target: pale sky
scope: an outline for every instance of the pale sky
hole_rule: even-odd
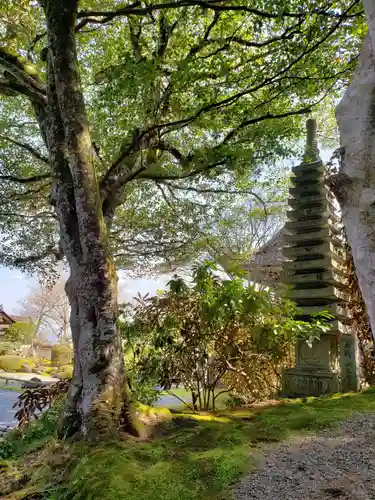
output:
[[[2,305],[7,313],[18,313],[20,308],[20,301],[26,298],[31,287],[35,286],[37,282],[35,278],[16,270],[12,270],[4,267],[0,267],[0,305]],[[122,276],[120,271],[119,276],[119,284],[120,300],[129,300],[139,292],[141,295],[145,295],[146,293],[155,294],[157,289],[163,288],[168,278],[158,280],[146,279],[140,279],[132,280]]]

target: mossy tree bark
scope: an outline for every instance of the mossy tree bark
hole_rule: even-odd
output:
[[[375,240],[374,236],[375,228],[375,138],[374,134],[375,112],[375,3],[371,0],[364,0],[368,29],[361,51],[358,66],[351,83],[337,109],[336,114],[340,130],[341,152],[341,165],[339,173],[332,179],[332,187],[342,208],[343,219],[349,243],[351,248],[358,280],[367,309],[373,334],[375,333]]]
[[[123,430],[137,435],[137,428],[128,394],[121,341],[116,327],[117,313],[117,280],[116,269],[109,248],[107,224],[112,220],[104,213],[95,170],[95,163],[84,100],[79,77],[75,41],[75,29],[78,0],[45,0],[41,2],[46,14],[48,42],[47,55],[47,97],[45,107],[34,101],[34,107],[43,137],[48,148],[53,178],[53,201],[59,221],[61,250],[69,263],[70,275],[66,288],[71,307],[71,325],[75,356],[75,365],[64,426],[69,433],[79,432],[83,434]]]

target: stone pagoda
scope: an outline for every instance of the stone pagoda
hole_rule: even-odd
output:
[[[301,312],[301,319],[310,321],[315,313],[327,311],[335,318],[330,321],[330,330],[310,346],[305,342],[300,341],[296,347],[296,366],[285,371],[283,381],[283,394],[289,396],[317,395],[358,389],[357,351],[355,338],[345,325],[347,315],[345,294],[343,290],[345,283],[345,269],[344,265],[345,253],[342,243],[340,223],[337,203],[325,183],[325,168],[319,156],[316,135],[316,121],[311,119],[307,121],[307,138],[305,154],[301,164],[293,168],[292,186],[290,190],[288,221],[285,226],[283,255],[286,259],[283,264],[282,282],[287,286],[287,294],[297,305]]]

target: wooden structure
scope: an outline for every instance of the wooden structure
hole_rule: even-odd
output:
[[[10,326],[16,322],[16,320],[14,319],[5,312],[6,311],[0,310],[0,337],[2,336],[9,327]]]

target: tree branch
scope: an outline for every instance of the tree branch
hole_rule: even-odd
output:
[[[216,13],[234,11],[252,14],[263,18],[272,19],[278,19],[283,17],[296,18],[306,17],[312,14],[335,18],[350,18],[359,16],[364,14],[362,10],[352,14],[345,13],[343,14],[338,13],[333,10],[316,8],[299,12],[290,12],[286,11],[272,12],[264,11],[244,5],[229,5],[226,0],[178,0],[174,1],[150,5],[146,7],[141,7],[141,2],[138,1],[133,4],[111,11],[86,10],[78,13],[78,18],[84,19],[86,23],[91,22],[103,23],[120,16],[144,16],[155,11],[177,9],[185,7],[199,7],[212,10]],[[355,6],[360,4],[360,0],[355,0],[352,4],[349,9],[350,10]],[[97,18],[93,21],[88,18]]]
[[[5,135],[0,135],[0,140],[5,140],[21,148],[26,150],[30,153],[36,158],[44,163],[49,164],[48,158],[43,155],[31,146],[25,143],[23,143],[17,140]]]
[[[227,134],[221,144],[227,144],[231,138],[241,130],[247,126],[256,124],[266,120],[273,119],[280,119],[292,116],[310,113],[314,105],[312,104],[311,106],[300,109],[299,110],[291,111],[279,114],[274,114],[268,113],[265,115],[253,118],[248,120],[244,120],[238,127]]]
[[[51,177],[51,175],[49,174],[39,174],[27,178],[23,178],[15,176],[9,175],[0,175],[0,180],[3,180],[17,183],[22,184],[26,184],[40,181]]]
[[[45,251],[40,254],[31,255],[24,257],[19,257],[13,260],[12,262],[14,266],[20,266],[26,264],[30,264],[38,262],[52,255],[57,259],[55,260],[61,260],[63,256],[62,255],[60,249],[56,248],[51,245],[47,247]],[[6,261],[6,255],[0,254],[0,261]]]
[[[306,56],[314,52],[333,34],[343,21],[343,19],[339,19],[331,28],[326,35],[311,47],[302,51],[302,53],[276,74],[270,77],[265,78],[263,81],[256,85],[245,89],[217,102],[211,103],[199,109],[193,114],[188,117],[170,122],[155,125],[149,130],[161,129],[166,128],[170,129],[176,127],[181,128],[196,120],[198,118],[203,114],[219,108],[225,107],[237,101],[241,98],[252,93],[256,92],[262,88],[274,82],[278,78],[286,73]]]
[[[0,66],[5,70],[4,74],[9,82],[12,83],[12,79],[14,79],[16,83],[24,88],[26,87],[28,93],[38,102],[44,105],[46,104],[46,89],[44,84],[39,77],[36,69],[32,63],[28,61],[24,62],[21,58],[12,54],[5,49],[0,47]]]
[[[263,206],[265,211],[267,211],[265,203],[259,195],[250,190],[233,190],[227,189],[205,188],[198,188],[191,186],[180,186],[176,184],[169,182],[163,183],[170,188],[177,189],[183,191],[202,193],[232,194],[237,195],[249,195],[255,197]],[[158,181],[161,182],[163,181]]]
[[[137,179],[144,179],[157,181],[170,180],[178,180],[193,177],[202,173],[213,169],[223,165],[225,162],[225,158],[219,161],[209,165],[204,166],[198,169],[182,174],[171,175],[165,174],[166,175],[156,174],[154,175],[150,173],[144,172],[137,176]]]

